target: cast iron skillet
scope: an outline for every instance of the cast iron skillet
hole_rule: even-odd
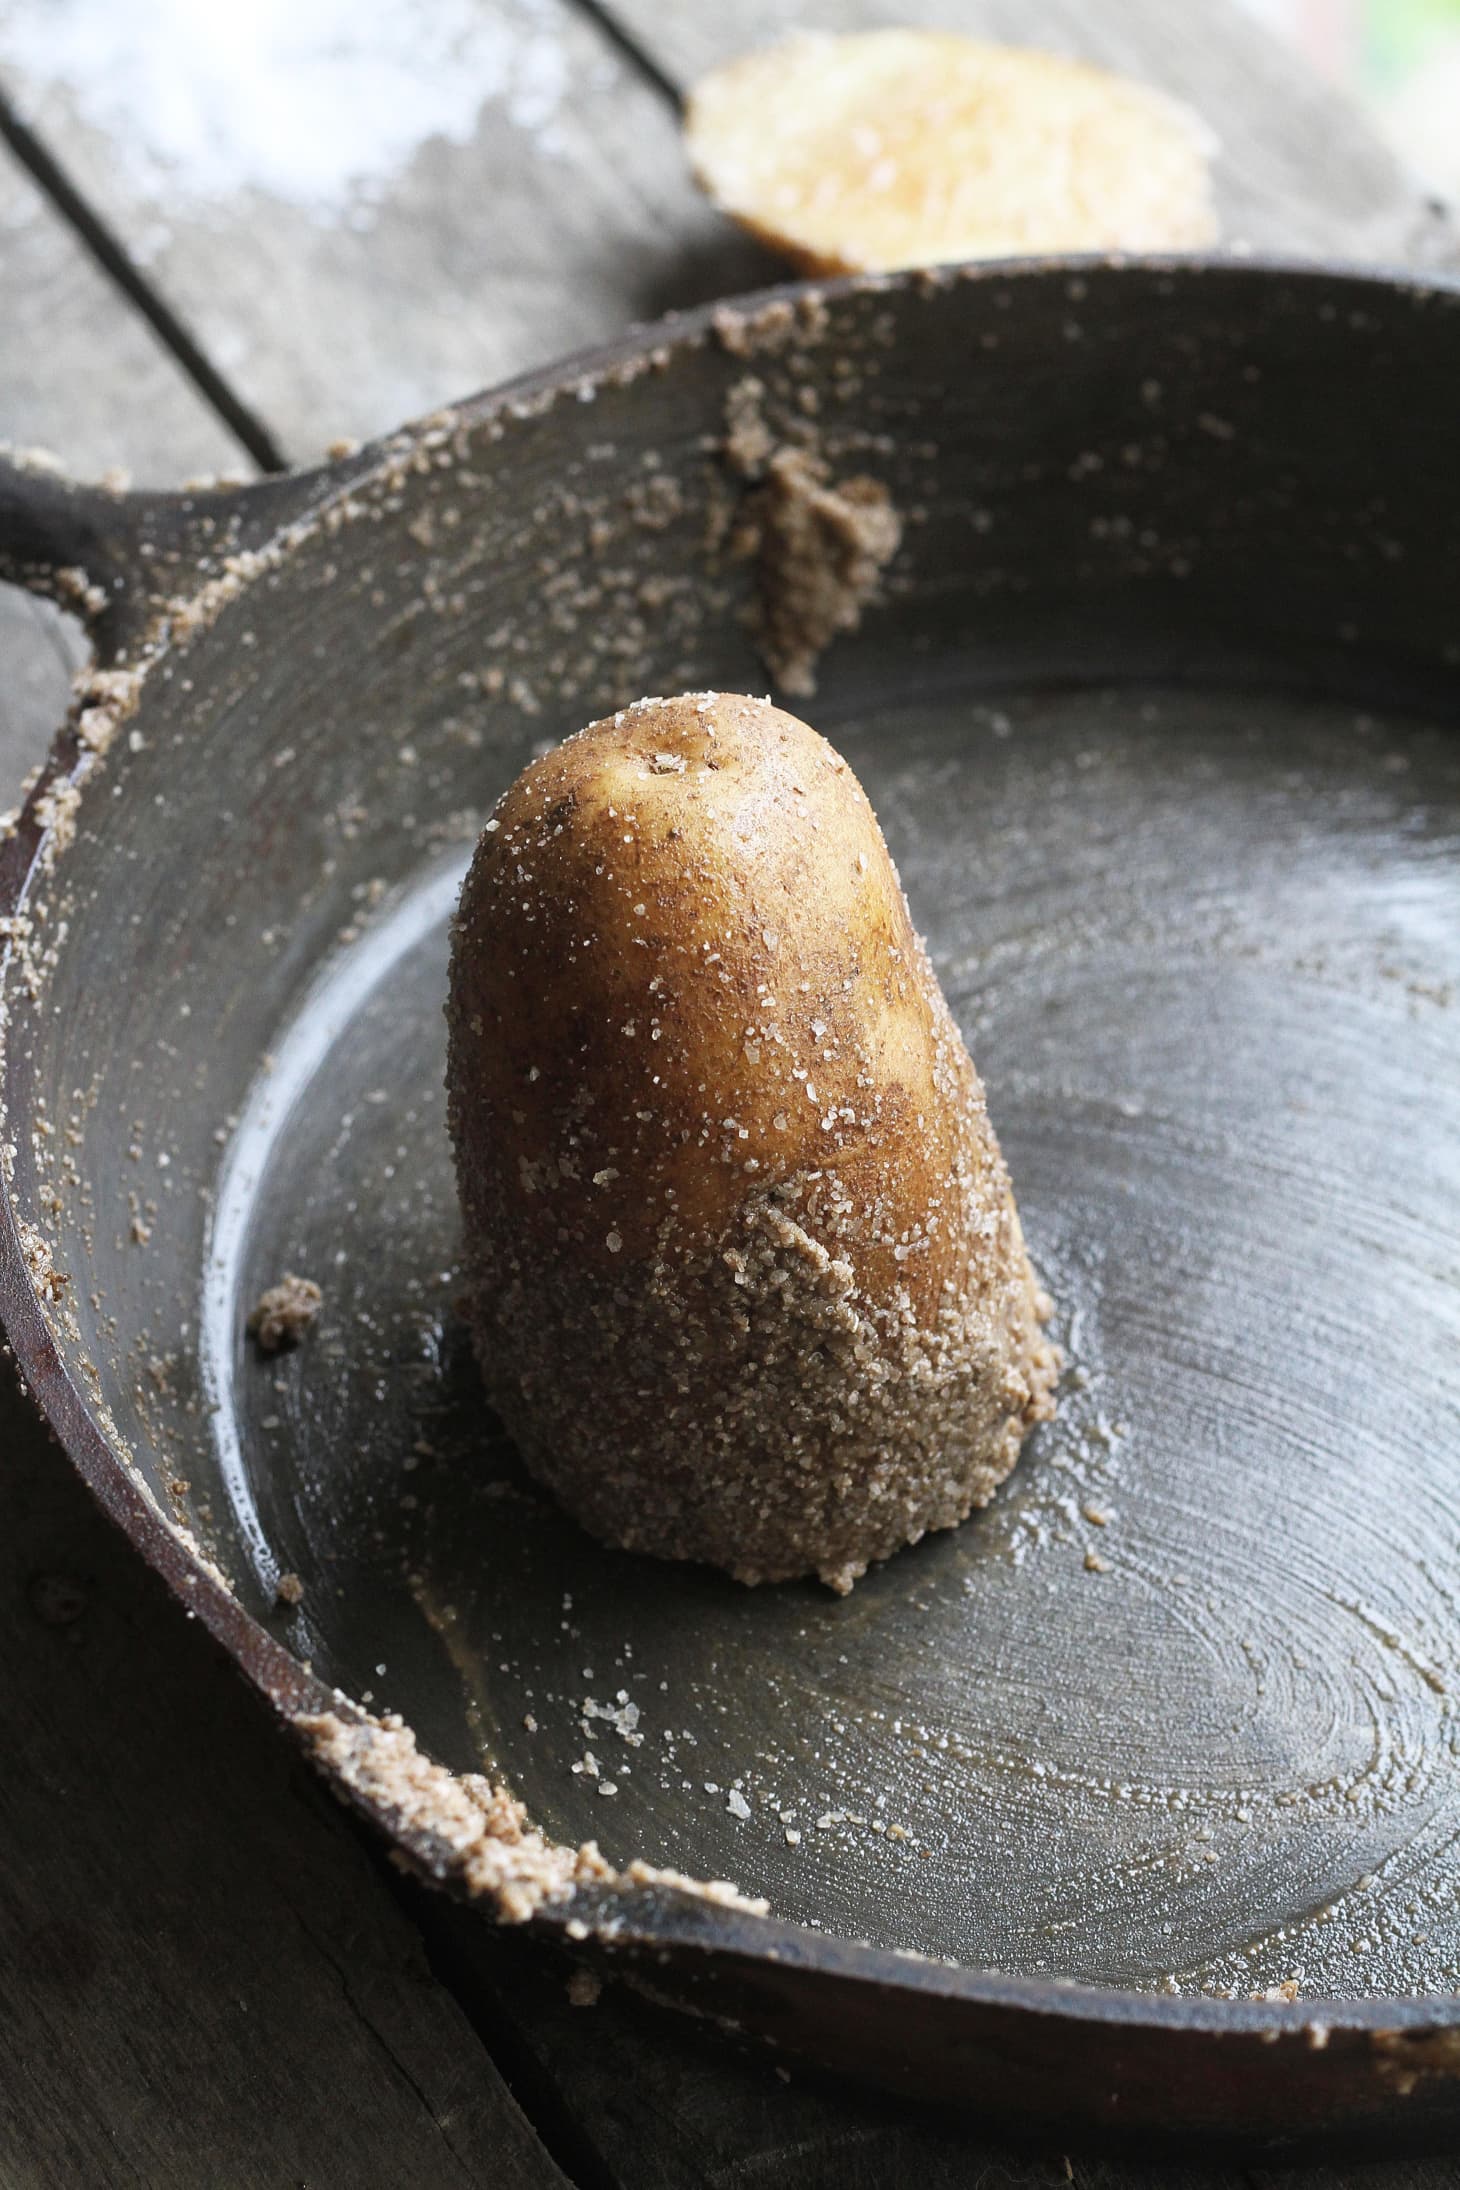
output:
[[[0,1308],[46,1417],[105,1505],[282,1714],[398,1710],[445,1766],[500,1772],[550,1833],[768,1896],[774,1921],[656,1885],[588,1891],[531,1919],[692,2005],[837,2067],[1064,2135],[1123,2128],[1299,2144],[1323,2134],[1438,2140],[1460,2125],[1457,1683],[1460,1679],[1460,744],[1460,294],[1410,283],[1251,265],[1008,266],[797,291],[680,319],[409,429],[328,469],[235,492],[117,498],[11,468],[0,481],[4,569],[83,608],[100,663],[0,859],[9,937]],[[983,1074],[1069,1361],[1060,1411],[987,1514],[896,1559],[840,1602],[809,1586],[760,1591],[598,1550],[533,1493],[481,1412],[452,1308],[454,1220],[440,1093],[445,922],[482,814],[534,747],[640,691],[766,687],[744,623],[756,566],[727,552],[744,483],[722,460],[728,407],[892,487],[907,530],[883,600],[827,654],[810,714],[862,773]],[[325,1310],[300,1351],[266,1364],[242,1336],[248,1304],[286,1269],[319,1279]],[[423,1870],[460,1882],[448,1841],[354,1791]]]

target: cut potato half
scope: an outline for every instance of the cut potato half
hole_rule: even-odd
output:
[[[801,35],[718,68],[695,86],[686,108],[685,141],[695,177],[721,209],[809,272],[876,271],[986,257],[1105,251],[1164,251],[1204,247],[1217,238],[1208,164],[1216,142],[1200,118],[1159,91],[1069,59],[928,31],[893,29],[845,36]]]

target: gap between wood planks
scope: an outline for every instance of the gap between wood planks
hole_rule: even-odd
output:
[[[568,0],[579,15],[592,24],[639,74],[644,82],[678,114],[683,106],[683,90],[608,7],[599,0]]]
[[[143,316],[195,388],[262,471],[277,473],[288,468],[287,461],[270,431],[206,355],[178,315],[148,280],[106,221],[0,88],[0,138],[91,254],[106,275]]]
[[[148,323],[193,386],[262,472],[279,473],[290,469],[289,459],[265,421],[234,387],[138,263],[101,211],[77,184],[64,163],[30,126],[0,83],[0,138],[107,276]],[[683,106],[682,91],[645,48],[600,0],[568,0],[568,4],[632,67],[646,85],[677,114]]]

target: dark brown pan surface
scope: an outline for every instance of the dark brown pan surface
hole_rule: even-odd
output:
[[[231,1395],[262,1540],[311,1586],[290,1632],[352,1690],[400,1711],[463,1769],[487,1753],[557,1836],[737,1881],[787,1915],[877,1943],[1099,1982],[1255,1989],[1298,1974],[1310,1995],[1451,1989],[1460,1981],[1455,1876],[1454,1579],[1436,1559],[1458,1530],[1454,1458],[1431,1412],[1456,1396],[1442,1310],[1460,1167],[1438,1142],[1434,1093],[1460,1076],[1460,1021],[1443,996],[1460,969],[1453,914],[1460,847],[1460,749],[1448,735],[1285,700],[1106,690],[975,703],[958,694],[883,706],[833,727],[877,803],[954,1004],[981,1057],[1071,1366],[1060,1410],[990,1513],[886,1566],[842,1604],[812,1585],[747,1594],[714,1575],[606,1555],[559,1516],[501,1452],[483,1465],[476,1385],[448,1307],[455,1201],[440,1125],[442,922],[393,966],[298,1093],[287,1042],[264,1100],[293,1097],[260,1161],[222,1330],[280,1269],[316,1273],[329,1301],[310,1346],[274,1371],[241,1354]],[[391,948],[388,924],[359,953]]]
[[[362,511],[255,578],[143,693],[139,751],[114,751],[57,878],[70,930],[6,1073],[10,1105],[84,1132],[85,1179],[40,1210],[54,1157],[21,1142],[14,1199],[54,1234],[78,1318],[61,1351],[82,1393],[90,1360],[116,1428],[278,1639],[357,1699],[400,1711],[443,1762],[503,1773],[551,1833],[762,1892],[792,1922],[981,1969],[1108,1986],[1236,2001],[1295,1977],[1304,2001],[1399,2002],[1460,1987],[1454,1704],[1460,1689],[1460,746],[1454,738],[1458,300],[1310,276],[1088,269],[847,296],[794,340],[693,335],[657,373],[439,444],[446,457],[358,490]],[[840,1602],[808,1585],[763,1592],[597,1550],[546,1504],[488,1435],[452,1303],[454,1216],[440,1095],[445,918],[474,823],[531,748],[637,688],[765,686],[738,622],[745,568],[706,570],[701,545],[728,393],[753,373],[774,431],[814,414],[831,467],[886,477],[908,522],[896,584],[801,706],[862,774],[982,1073],[1069,1360],[1060,1411],[986,1515],[895,1560]],[[247,1304],[286,1268],[318,1279],[326,1307],[300,1352],[264,1365],[241,1337]],[[886,2073],[903,2079],[890,1963],[878,1961]],[[1348,2079],[1353,2114],[1400,2104],[1395,2076]],[[303,1578],[298,1607],[272,1605],[280,1573]]]

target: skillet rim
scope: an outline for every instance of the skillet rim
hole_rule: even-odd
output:
[[[784,283],[670,314],[432,412],[340,459],[226,490],[125,496],[79,489],[75,503],[115,529],[132,504],[174,531],[195,583],[203,585],[206,558],[190,554],[196,510],[279,513],[263,537],[288,549],[290,529],[303,517],[306,531],[338,499],[361,488],[444,419],[472,427],[497,418],[506,434],[546,404],[631,365],[634,378],[712,338],[721,314],[746,318],[777,304],[861,294],[927,298],[988,283],[1066,282],[1096,275],[1193,287],[1215,279],[1254,289],[1281,282],[1348,301],[1460,304],[1460,275],[1270,256],[1209,254],[1142,256],[1095,254],[979,261],[937,268]],[[538,1908],[523,1929],[567,1943],[569,1921],[591,1906],[593,1944],[654,1955],[721,1951],[738,1961],[803,1970],[877,1991],[988,2009],[1022,2020],[1205,2038],[1301,2039],[1317,2051],[1313,2030],[1411,2038],[1460,2030],[1460,1994],[1328,1999],[1308,1995],[1291,2004],[1137,1992],[920,1960],[661,1886],[629,1883]],[[153,1511],[94,1417],[56,1348],[22,1252],[11,1182],[0,1173],[0,1338],[8,1343],[26,1395],[98,1501],[181,1605],[198,1617],[338,1796],[409,1857],[413,1870],[454,1891],[429,1840],[400,1826],[385,1803],[362,1795],[305,1745],[297,1720],[327,1710],[356,1723],[366,1714],[313,1674],[245,1608]],[[0,844],[0,923],[22,911],[34,885],[45,878],[48,834],[39,820],[39,806],[59,780],[83,781],[93,765],[69,718],[58,731],[8,840]],[[0,928],[0,1123],[5,1122],[5,1019],[15,945]],[[107,641],[109,607],[92,621],[99,668],[129,657]],[[1349,2047],[1333,2049],[1334,2070],[1352,2072],[1355,2057]],[[141,655],[145,673],[167,648]]]

